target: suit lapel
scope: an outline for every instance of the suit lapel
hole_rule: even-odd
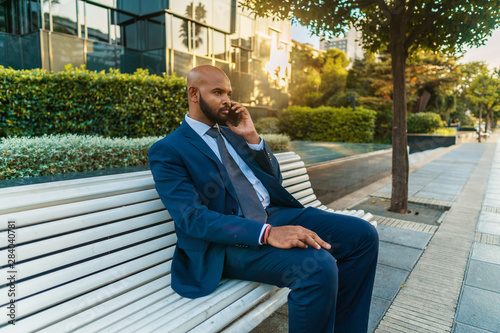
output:
[[[219,159],[212,150],[198,134],[184,121],[181,125],[181,130],[187,141],[197,149],[208,158],[216,164],[222,179],[226,188],[232,197],[237,200],[236,193],[232,184],[225,168]]]

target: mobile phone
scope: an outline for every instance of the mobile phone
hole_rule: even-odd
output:
[[[231,108],[232,104],[229,109],[228,120],[233,126],[237,127],[239,123],[241,114],[234,112],[237,110],[232,110]]]

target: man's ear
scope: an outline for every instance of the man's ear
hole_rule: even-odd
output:
[[[199,99],[199,90],[195,87],[189,87],[188,90],[188,98],[193,102],[197,103]]]

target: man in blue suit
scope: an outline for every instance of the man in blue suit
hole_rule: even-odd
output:
[[[230,100],[232,89],[229,79],[222,70],[211,66],[198,66],[187,75],[189,113],[178,129],[152,146],[149,152],[149,161],[159,196],[174,220],[178,241],[172,264],[172,287],[180,295],[192,298],[204,296],[214,291],[222,277],[256,281],[292,289],[288,297],[289,332],[366,332],[378,252],[378,236],[374,227],[362,219],[325,212],[314,208],[305,208],[280,185],[282,180],[278,162],[255,129],[248,111],[242,104]],[[249,183],[251,195],[258,203],[257,211],[261,210],[264,214],[254,218],[253,212],[242,214],[248,204],[241,199],[242,188],[229,171],[228,154]],[[241,119],[236,127],[230,121],[230,111],[236,113]]]

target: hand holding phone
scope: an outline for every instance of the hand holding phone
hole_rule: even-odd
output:
[[[237,127],[239,123],[241,115],[240,113],[236,113],[236,110],[233,110],[232,107],[232,102],[229,107],[228,120],[233,126]]]

